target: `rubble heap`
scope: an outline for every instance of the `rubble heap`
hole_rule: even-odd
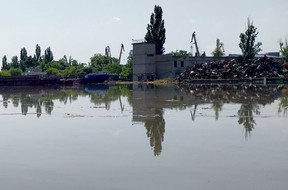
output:
[[[243,60],[239,59],[239,60],[234,59],[230,60],[225,60],[214,62],[200,64],[196,64],[188,68],[176,78],[176,81],[181,82],[188,82],[197,79],[254,79],[266,77],[267,78],[284,78],[288,77],[288,73],[283,71],[284,69],[281,63],[273,60],[273,58],[263,57],[263,58],[248,60]]]

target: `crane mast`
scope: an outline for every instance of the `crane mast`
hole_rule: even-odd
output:
[[[110,48],[108,45],[105,49],[105,56],[110,57],[111,57],[111,53]]]
[[[195,45],[196,51],[195,55],[196,57],[200,56],[200,54],[197,42],[196,37],[196,35],[194,31],[192,35],[191,42],[189,43],[194,43]]]
[[[121,62],[121,57],[124,50],[125,52],[124,47],[124,46],[125,45],[121,44],[120,52],[119,57],[118,61],[119,59],[119,65]]]

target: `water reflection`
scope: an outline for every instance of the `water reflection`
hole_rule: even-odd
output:
[[[279,115],[287,116],[288,102],[288,86],[236,85],[199,85],[177,86],[156,86],[148,84],[140,84],[138,85],[121,85],[109,86],[105,85],[85,86],[65,88],[60,87],[46,88],[31,88],[25,87],[9,88],[1,87],[0,92],[4,109],[8,109],[11,105],[16,108],[20,107],[22,115],[34,114],[39,118],[43,113],[52,114],[54,109],[56,100],[65,104],[69,104],[75,101],[78,101],[79,97],[87,97],[94,106],[103,106],[106,110],[110,110],[111,102],[119,102],[119,107],[122,113],[124,109],[121,98],[126,97],[128,102],[129,106],[133,107],[132,119],[132,123],[139,123],[146,128],[146,134],[152,148],[155,156],[159,156],[162,151],[162,143],[164,142],[165,128],[165,119],[164,115],[166,110],[171,109],[182,111],[190,111],[192,122],[195,122],[200,117],[204,117],[199,113],[201,105],[208,105],[207,111],[213,112],[216,121],[220,120],[223,107],[227,104],[234,105],[238,110],[234,113],[230,113],[230,116],[237,118],[239,123],[245,130],[245,137],[250,136],[256,125],[255,116],[260,116],[262,107],[270,104],[277,100],[279,103],[278,111]]]
[[[56,87],[50,88],[36,87],[18,87],[13,89],[6,87],[1,87],[0,92],[2,96],[3,107],[7,109],[11,101],[14,108],[15,107],[21,107],[21,111],[22,115],[29,115],[29,109],[34,110],[30,114],[36,114],[39,118],[42,114],[44,109],[45,113],[51,115],[53,111],[54,106],[54,102],[56,100],[65,104],[70,103],[77,101],[79,97],[89,97],[91,102],[96,106],[100,106],[104,105],[107,110],[109,110],[111,102],[119,100],[121,101],[121,96],[127,96],[128,103],[132,101],[132,97],[131,86],[127,85],[118,86],[98,85],[94,85],[92,86],[80,86],[76,88],[68,88]],[[122,103],[120,103],[122,106],[123,107]]]
[[[254,125],[256,125],[256,123],[253,116],[254,112],[256,115],[260,115],[259,106],[259,105],[251,103],[242,103],[238,112],[238,123],[243,125],[245,130],[245,137],[247,137],[251,132],[254,128]]]
[[[283,115],[286,116],[287,116],[288,106],[288,95],[285,97],[281,97],[280,100],[278,112],[280,113],[283,112]]]
[[[147,131],[146,133],[148,138],[150,139],[150,146],[153,147],[155,156],[159,156],[161,154],[162,148],[162,143],[164,140],[165,125],[165,121],[163,117],[163,110],[161,109],[157,109],[156,108],[154,117],[148,119],[145,123],[145,127]]]

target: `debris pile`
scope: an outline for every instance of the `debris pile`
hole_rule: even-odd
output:
[[[288,73],[283,71],[284,68],[280,62],[274,61],[274,58],[263,57],[263,58],[248,60],[238,60],[234,59],[230,60],[225,60],[214,62],[200,64],[196,64],[188,68],[176,78],[176,81],[181,82],[188,82],[197,79],[214,79],[218,80],[223,79],[250,79],[265,78],[263,77],[270,78],[284,78],[288,77]]]

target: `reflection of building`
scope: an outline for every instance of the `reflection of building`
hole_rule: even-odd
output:
[[[140,85],[135,85],[133,91],[133,122],[142,122],[147,131],[146,134],[150,141],[150,145],[154,150],[154,156],[160,155],[162,148],[162,143],[164,140],[165,127],[164,110],[166,108],[180,108],[185,106],[183,105],[194,105],[196,102],[195,97],[180,91],[180,89],[174,86],[168,87],[142,84]]]
[[[205,103],[203,101],[198,99],[194,96],[185,92],[181,91],[179,87],[173,86],[157,86],[146,84],[140,84],[138,85],[134,85],[133,92],[133,121],[140,122],[145,122],[149,118],[154,116],[158,109],[173,108],[181,108],[186,105],[191,106],[197,104]]]

